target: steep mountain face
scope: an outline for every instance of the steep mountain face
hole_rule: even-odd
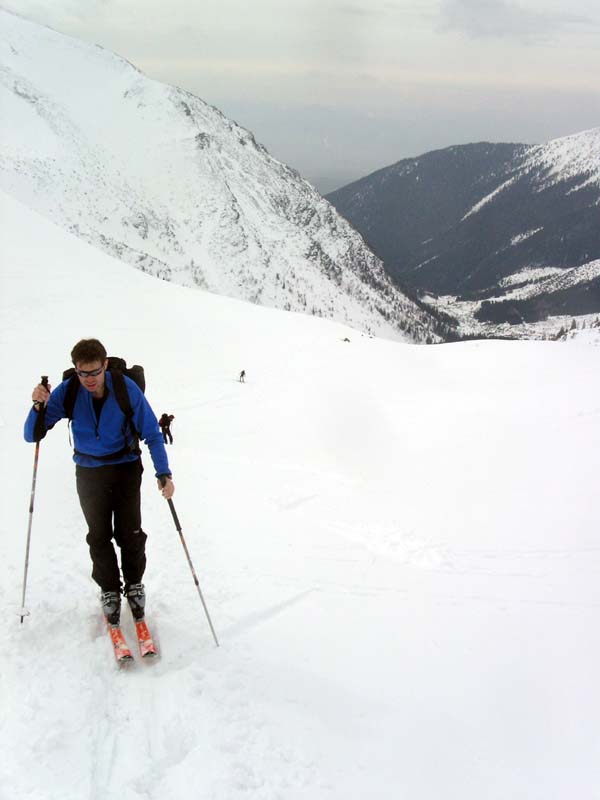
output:
[[[469,302],[473,321],[517,324],[541,321],[552,315],[592,314],[600,310],[600,128],[537,146],[483,143],[450,148],[403,161],[377,172],[327,197],[362,234],[369,245],[383,260],[390,275],[418,292],[457,296],[459,301]],[[452,304],[445,303],[444,308],[452,313]]]
[[[350,225],[299,175],[270,156],[253,135],[192,94],[148,79],[125,60],[97,46],[93,47],[0,10],[2,33],[0,79],[1,132],[0,187],[63,227],[122,260],[163,279],[270,306],[332,318],[371,333],[417,341],[436,340],[430,316],[401,293],[386,274],[381,264]]]

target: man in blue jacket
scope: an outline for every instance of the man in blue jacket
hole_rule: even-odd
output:
[[[140,489],[143,469],[137,440],[132,426],[149,448],[161,494],[167,499],[172,498],[174,487],[162,436],[154,413],[140,388],[131,379],[124,377],[133,415],[130,426],[117,400],[104,346],[96,339],[85,339],[77,343],[70,354],[79,383],[72,415],[72,428],[77,491],[88,528],[87,540],[93,565],[92,577],[100,587],[103,610],[109,625],[119,625],[120,614],[121,576],[113,539],[120,548],[124,592],[136,620],[144,618],[145,594],[142,579],[146,564],[145,548],[146,534],[142,531]],[[60,419],[67,417],[64,405],[69,380],[65,380],[53,391],[39,383],[32,392],[33,407],[26,420],[24,434],[27,442],[36,441]]]

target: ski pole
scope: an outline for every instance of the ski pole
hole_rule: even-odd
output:
[[[37,475],[40,444],[40,440],[37,440],[35,449],[33,473],[29,510],[29,518],[26,545],[26,550],[22,594],[22,599],[20,613],[22,625],[24,619],[29,613],[25,608],[25,601],[28,571],[31,535]],[[47,388],[48,382],[48,376],[41,376],[41,385]],[[37,413],[42,413],[41,410]]]
[[[169,507],[187,559],[201,601],[216,645],[218,647],[219,643],[203,596],[195,570],[183,534],[172,499],[168,498]],[[163,486],[167,483],[164,477],[160,479]]]

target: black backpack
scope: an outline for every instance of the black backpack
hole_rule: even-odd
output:
[[[94,456],[100,460],[109,460],[131,452],[140,453],[139,444],[140,434],[133,425],[133,411],[124,378],[126,376],[133,380],[144,393],[145,391],[145,379],[144,368],[138,364],[128,368],[124,359],[119,357],[109,356],[107,369],[111,373],[115,397],[121,410],[125,417],[125,423],[123,433],[125,441],[127,437],[127,427],[129,427],[134,440],[129,446],[126,441],[123,449],[117,453],[111,454],[102,457]],[[80,387],[79,379],[73,366],[63,372],[62,381],[69,380],[64,397],[63,407],[70,424],[73,418],[73,413],[78,391]]]

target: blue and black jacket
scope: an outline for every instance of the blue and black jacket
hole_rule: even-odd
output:
[[[106,397],[98,420],[91,393],[81,387],[77,393],[72,418],[72,429],[74,448],[73,460],[81,467],[97,467],[105,465],[135,461],[139,458],[135,436],[117,400],[110,371],[105,372]],[[149,448],[157,477],[171,474],[162,434],[159,428],[156,416],[143,393],[133,380],[124,376],[125,383],[133,414],[131,424]],[[25,422],[24,435],[26,441],[33,442],[40,438],[39,423],[43,421],[44,433],[55,425],[59,420],[68,417],[63,405],[69,380],[65,380],[51,392],[43,420],[38,420],[38,413],[32,407]]]

